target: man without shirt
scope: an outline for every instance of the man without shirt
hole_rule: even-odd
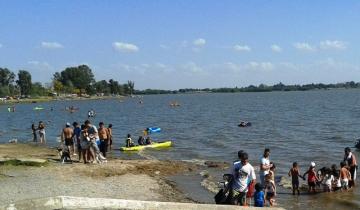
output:
[[[102,122],[100,122],[99,125],[98,133],[100,141],[100,152],[102,152],[103,156],[106,157],[106,154],[108,146],[109,137],[109,133],[108,129],[104,127],[104,123]]]
[[[248,161],[248,155],[246,152],[240,151],[239,150],[238,154],[240,161],[234,162],[231,171],[231,173],[234,177],[234,181],[232,185],[233,204],[238,205],[245,206],[246,204],[246,195],[248,191],[249,186],[256,182],[256,177],[254,169],[250,163]]]
[[[65,144],[68,148],[70,153],[70,155],[73,147],[74,142],[73,141],[73,135],[74,133],[72,128],[71,127],[70,123],[66,123],[66,127],[63,129],[61,139],[62,137],[62,141],[65,141]],[[74,151],[73,152],[74,154]]]

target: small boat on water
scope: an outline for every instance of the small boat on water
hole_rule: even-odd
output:
[[[120,147],[120,151],[139,151],[148,148],[164,148],[171,147],[172,143],[172,141],[170,140],[165,140],[167,141],[155,142],[151,143],[153,144],[143,145],[138,145],[131,147]]]
[[[45,108],[41,107],[34,107],[33,110],[43,110]]]

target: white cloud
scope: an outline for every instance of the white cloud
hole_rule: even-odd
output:
[[[296,49],[304,51],[315,51],[316,49],[316,47],[311,45],[307,43],[303,43],[305,42],[301,43],[295,43],[293,44]]]
[[[248,52],[252,50],[251,49],[249,46],[245,45],[235,45],[233,48],[234,50],[239,51],[244,51]]]
[[[135,52],[139,51],[139,49],[136,45],[129,43],[117,42],[115,42],[112,44],[114,49],[121,52]]]
[[[336,40],[333,41],[329,40],[324,40],[326,41],[321,41],[320,44],[320,48],[323,49],[330,49],[343,50],[347,48],[347,44],[345,42]]]
[[[282,48],[279,46],[275,44],[271,45],[271,50],[274,52],[278,52],[278,53],[282,52]]]
[[[193,44],[194,46],[201,47],[205,45],[206,44],[206,40],[202,38],[200,38],[195,40],[194,39]]]
[[[41,42],[41,46],[42,48],[51,49],[57,49],[64,48],[63,45],[57,42]]]
[[[253,70],[257,70],[270,71],[274,69],[275,68],[274,64],[273,64],[270,62],[256,62],[252,61],[254,62],[250,62],[245,66],[249,69]]]
[[[185,69],[185,73],[190,73],[188,74],[197,73],[195,74],[201,73],[205,73],[204,69],[195,63],[193,62],[189,62],[187,63],[182,67]]]

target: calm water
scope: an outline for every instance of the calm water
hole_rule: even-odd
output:
[[[293,161],[298,161],[303,173],[310,161],[315,161],[318,166],[329,166],[334,163],[338,164],[343,156],[343,148],[347,146],[353,146],[356,138],[360,136],[360,90],[333,90],[329,91],[253,93],[219,94],[155,95],[143,97],[144,104],[139,104],[137,98],[130,98],[123,101],[115,100],[81,101],[62,101],[37,104],[17,104],[15,113],[7,113],[7,106],[0,106],[0,142],[8,142],[12,137],[24,142],[31,140],[31,123],[36,123],[40,120],[45,121],[48,143],[55,147],[62,128],[66,122],[85,121],[89,109],[94,109],[98,115],[92,120],[96,125],[101,121],[114,124],[114,137],[116,146],[122,145],[127,133],[132,133],[135,140],[144,128],[154,126],[163,128],[163,133],[153,135],[154,139],[172,139],[175,146],[167,150],[155,151],[144,151],[144,155],[160,159],[232,161],[236,159],[236,152],[241,149],[246,150],[250,155],[250,162],[258,169],[259,159],[265,147],[269,147],[271,151],[271,160],[277,164],[277,175],[286,175]],[[320,194],[312,196],[291,197],[286,189],[276,198],[280,205],[290,209],[302,208],[353,209],[360,208],[359,198],[360,192],[358,187],[354,192],[342,193]],[[253,127],[241,128],[237,126],[240,120],[252,121]],[[79,111],[71,114],[65,111],[65,106],[71,106],[80,107]],[[169,107],[169,101],[177,100],[182,105],[179,107]],[[115,155],[126,157],[133,156],[128,154],[123,154],[118,151],[114,151]],[[42,106],[46,110],[38,111],[33,111],[34,106]],[[215,175],[220,175],[224,171],[218,171]],[[356,154],[359,160],[360,155],[357,150]],[[51,106],[54,111],[50,111]]]

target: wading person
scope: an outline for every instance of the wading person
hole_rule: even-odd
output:
[[[99,125],[98,133],[100,141],[100,152],[102,152],[103,156],[106,157],[107,149],[108,148],[109,134],[108,129],[104,127],[104,123],[102,122],[100,122]]]
[[[39,137],[40,143],[46,143],[45,132],[45,124],[41,121],[39,121],[38,129],[39,131]]]
[[[345,154],[344,155],[344,161],[346,161],[349,168],[349,169],[351,176],[351,180],[349,182],[349,187],[351,187],[355,186],[356,175],[357,167],[358,169],[356,158],[349,147],[346,147],[344,150]]]
[[[109,148],[111,151],[112,147],[113,141],[112,129],[113,125],[111,124],[109,124],[107,130],[108,128],[109,138]]]
[[[36,129],[34,122],[31,127],[33,136],[33,142],[37,142],[37,132],[36,134],[37,127]]]

